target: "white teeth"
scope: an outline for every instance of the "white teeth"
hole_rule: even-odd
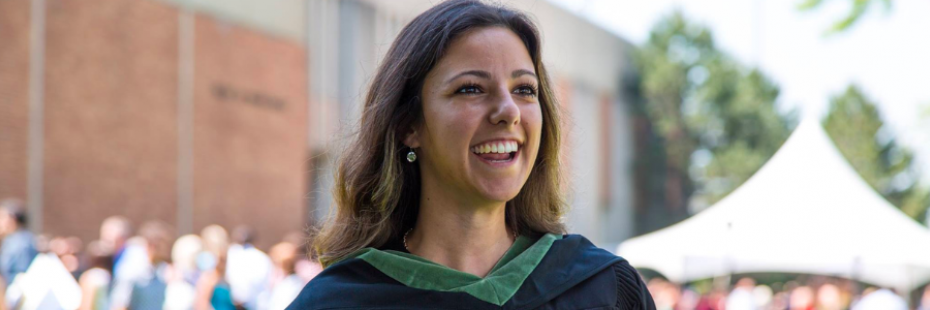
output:
[[[503,142],[491,143],[473,147],[471,151],[478,154],[489,153],[509,153],[518,151],[519,146],[516,142],[512,141],[505,141]]]

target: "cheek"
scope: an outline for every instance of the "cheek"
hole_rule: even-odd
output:
[[[524,108],[521,112],[521,118],[523,119],[524,129],[529,139],[538,147],[542,132],[543,118],[539,105]]]
[[[463,150],[467,150],[470,134],[476,130],[477,123],[474,117],[475,113],[471,113],[466,109],[431,109],[425,112],[430,113],[427,117],[427,124],[429,132],[429,143],[436,151],[443,152],[453,152],[457,153]]]

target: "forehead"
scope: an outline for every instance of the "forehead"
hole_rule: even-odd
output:
[[[531,57],[522,40],[512,31],[506,28],[498,27],[485,27],[469,31],[456,38],[449,46],[435,68],[438,71],[455,71],[466,67],[471,68],[483,68],[492,69],[497,66],[502,69],[513,68],[521,68],[534,71]]]

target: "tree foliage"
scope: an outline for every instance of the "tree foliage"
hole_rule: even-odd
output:
[[[646,142],[661,145],[659,149],[646,145],[640,148],[637,163],[647,162],[643,158],[663,157],[662,168],[650,171],[665,171],[659,176],[636,176],[643,182],[662,187],[651,192],[663,192],[663,204],[673,212],[686,212],[688,204],[706,205],[715,202],[743,183],[776,151],[789,135],[794,122],[793,113],[781,113],[775,105],[780,89],[760,71],[746,67],[718,49],[709,30],[705,27],[689,21],[678,11],[662,19],[654,28],[648,42],[639,49],[636,58],[640,77],[637,92],[641,98],[633,110],[646,118],[656,139]],[[661,182],[645,179],[660,177]]]
[[[876,106],[858,87],[853,85],[848,87],[844,93],[835,97],[831,101],[828,114],[822,124],[840,151],[864,180],[889,201],[911,217],[922,222],[930,203],[930,190],[920,187],[920,176],[914,164],[914,158],[911,151],[897,143],[884,123]]]

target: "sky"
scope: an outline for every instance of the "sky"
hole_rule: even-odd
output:
[[[796,8],[800,0],[550,0],[637,45],[647,42],[652,25],[675,10],[680,10],[690,19],[711,28],[717,46],[747,65],[758,67],[781,87],[778,105],[785,110],[798,109],[802,117],[823,117],[827,111],[830,98],[841,93],[852,83],[861,87],[869,98],[876,102],[890,133],[900,142],[915,152],[924,183],[930,185],[930,0],[894,0],[890,9],[878,4],[849,29],[842,33],[826,36],[825,31],[848,12],[851,0],[827,0],[819,7],[811,11],[800,11]]]

